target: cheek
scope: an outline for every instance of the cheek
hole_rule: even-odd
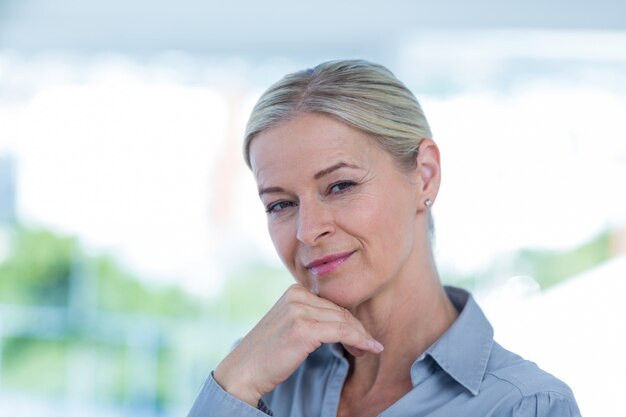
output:
[[[353,216],[353,220],[357,220],[367,235],[363,236],[367,241],[369,245],[373,245],[378,251],[387,254],[390,252],[404,252],[404,247],[409,244],[412,236],[413,228],[412,223],[414,219],[414,214],[412,210],[412,205],[395,195],[384,195],[384,197],[373,200],[360,211],[354,211],[360,215]],[[393,206],[386,203],[390,201],[397,202]]]
[[[288,224],[273,223],[268,225],[268,230],[275,249],[280,258],[285,266],[290,270],[293,275],[294,271],[294,264],[296,241],[295,236],[292,232]]]

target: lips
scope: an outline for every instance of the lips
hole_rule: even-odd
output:
[[[315,260],[309,263],[305,266],[311,273],[317,276],[324,275],[328,274],[334,271],[347,261],[354,252],[344,252],[323,257]]]

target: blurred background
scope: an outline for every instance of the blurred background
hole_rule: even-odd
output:
[[[364,58],[384,64],[412,89],[423,106],[443,155],[443,185],[435,206],[436,252],[443,281],[472,290],[495,327],[497,340],[568,382],[575,392],[583,415],[623,416],[626,372],[623,293],[626,289],[626,7],[625,1],[409,1],[405,0],[296,3],[282,0],[214,2],[197,0],[80,2],[76,0],[0,0],[0,414],[20,416],[185,416],[204,379],[235,342],[259,320],[292,281],[274,253],[265,228],[265,214],[240,153],[243,128],[252,105],[264,89],[286,73],[338,58]]]

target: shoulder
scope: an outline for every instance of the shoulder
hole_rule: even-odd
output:
[[[565,383],[554,376],[538,367],[535,363],[525,359],[520,356],[505,349],[494,341],[490,358],[485,373],[485,379],[490,377],[499,380],[503,384],[519,392],[520,396],[526,396],[535,394],[535,393],[548,391],[567,395],[571,395],[571,390]]]
[[[556,377],[538,367],[535,363],[525,359],[503,348],[498,343],[494,342],[491,356],[486,369],[481,391],[487,391],[503,400],[499,407],[506,415],[521,416],[581,416],[572,391],[568,385]]]

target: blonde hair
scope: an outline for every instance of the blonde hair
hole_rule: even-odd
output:
[[[249,151],[251,142],[257,134],[304,113],[313,112],[329,115],[352,126],[369,135],[403,167],[415,167],[417,151],[422,139],[432,137],[428,122],[417,100],[407,87],[394,76],[392,72],[383,66],[362,60],[338,60],[323,63],[313,68],[296,72],[285,76],[265,91],[253,109],[246,127],[244,145],[244,154],[246,162],[250,167],[250,158]]]

